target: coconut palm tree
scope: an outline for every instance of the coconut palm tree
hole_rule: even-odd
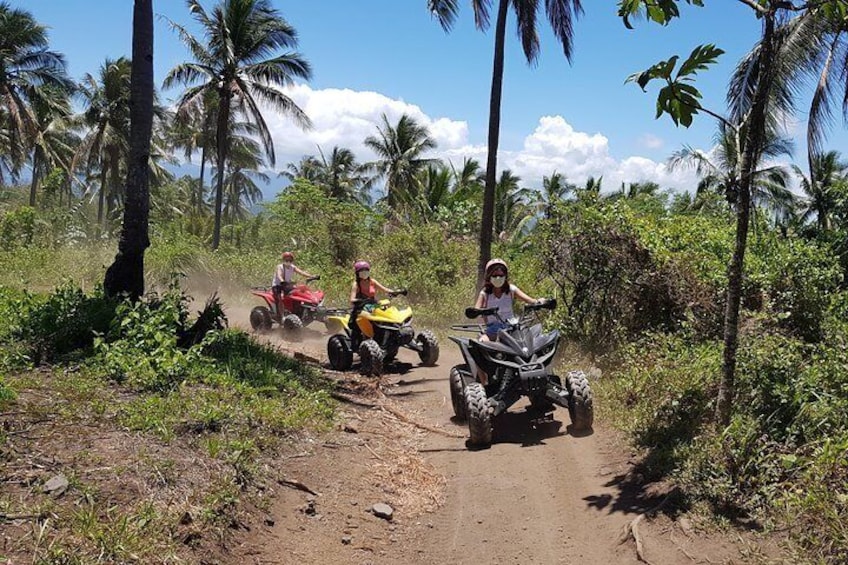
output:
[[[739,137],[727,126],[721,123],[715,136],[715,147],[710,154],[685,146],[672,154],[668,161],[669,170],[674,170],[684,167],[693,167],[700,179],[696,194],[711,190],[724,195],[730,205],[734,207],[738,204],[739,168],[741,153],[739,146]],[[794,207],[794,198],[789,187],[789,173],[785,167],[778,165],[765,165],[754,171],[750,197],[753,213],[760,209],[770,212],[773,218],[785,217]],[[793,147],[791,141],[779,135],[777,131],[770,128],[766,133],[761,152],[762,157],[770,160],[791,155]]]
[[[214,93],[217,103],[216,146],[218,170],[226,170],[230,117],[233,112],[257,126],[260,139],[271,166],[275,164],[273,141],[259,105],[263,104],[294,119],[297,124],[305,128],[311,125],[309,118],[280,88],[294,84],[295,79],[309,79],[311,75],[310,65],[299,53],[289,50],[297,47],[297,33],[271,4],[269,0],[222,0],[209,12],[196,0],[188,0],[187,6],[203,33],[203,40],[196,38],[183,26],[170,22],[190,51],[194,61],[180,64],[170,71],[163,84],[166,89],[181,83],[187,87],[178,100],[178,112],[192,108],[208,93]],[[219,174],[215,192],[215,220],[212,248],[217,250],[220,240],[220,228],[225,177]]]
[[[524,233],[526,227],[533,218],[535,210],[532,206],[528,204],[528,199],[532,196],[532,192],[520,186],[521,179],[509,170],[503,170],[496,186],[495,212],[494,223],[495,237],[503,241],[513,240]]]
[[[478,268],[478,287],[482,285],[485,266],[491,255],[491,242],[493,230],[499,136],[507,13],[511,4],[515,15],[518,33],[527,62],[533,66],[537,61],[540,47],[537,29],[537,21],[540,10],[540,0],[497,0],[497,12],[495,28],[495,43],[489,119],[488,150],[482,220],[480,236],[480,252]],[[553,32],[560,44],[566,58],[570,63],[573,50],[573,23],[582,11],[581,0],[545,0],[544,8]],[[458,14],[459,0],[427,0],[427,7],[446,31],[451,28]],[[471,0],[476,27],[483,32],[488,29],[494,0]]]
[[[839,151],[832,150],[814,157],[812,172],[808,178],[798,166],[793,166],[794,173],[800,178],[800,188],[805,196],[800,202],[799,216],[802,223],[806,223],[814,218],[818,228],[822,233],[832,228],[832,217],[838,205],[839,188],[848,182],[848,162],[842,160]]]
[[[321,182],[324,186],[329,196],[338,200],[348,202],[359,202],[365,204],[370,202],[369,190],[373,182],[373,178],[368,173],[368,166],[357,162],[354,153],[349,149],[335,146],[331,152],[328,159],[319,146],[322,165]]]
[[[387,204],[392,210],[416,200],[417,195],[415,178],[419,171],[438,160],[422,157],[426,152],[434,149],[438,146],[426,127],[421,125],[413,118],[406,114],[402,115],[394,127],[389,122],[387,116],[382,114],[382,125],[378,127],[378,135],[366,137],[364,144],[377,155],[377,159],[368,165],[385,179],[386,199]]]
[[[199,214],[203,212],[205,196],[205,185],[204,181],[207,162],[214,162],[215,144],[214,132],[217,118],[216,98],[213,92],[208,92],[206,96],[197,99],[194,106],[185,108],[182,112],[177,112],[172,121],[170,130],[168,134],[169,144],[174,150],[182,149],[185,160],[190,162],[194,153],[199,149],[201,153],[200,158],[200,172],[193,198],[195,213]]]
[[[132,54],[134,61],[131,78],[130,145],[126,185],[126,198],[122,228],[116,257],[113,263],[107,270],[104,280],[104,290],[110,297],[125,293],[136,301],[144,292],[144,253],[149,244],[149,160],[153,128],[155,91],[153,75],[153,15],[152,0],[134,0]]]
[[[299,178],[306,180],[314,184],[319,185],[323,182],[324,167],[324,163],[313,155],[303,156],[299,162],[291,162],[287,164],[286,169],[278,174],[279,177],[285,178],[292,182]]]
[[[100,66],[97,78],[89,74],[85,75],[78,91],[83,104],[83,110],[77,121],[88,131],[77,150],[74,159],[75,163],[84,163],[86,170],[99,169],[99,185],[97,221],[99,226],[103,224],[105,206],[111,208],[118,199],[121,165],[126,159],[129,152],[131,82],[132,65],[128,59],[122,57],[116,60],[108,59]]]
[[[68,92],[52,89],[51,95],[35,100],[32,105],[33,115],[35,120],[31,144],[31,169],[32,173],[29,204],[35,207],[37,194],[41,181],[55,168],[61,168],[69,175],[74,152],[79,139],[69,128],[69,119],[72,114]]]
[[[49,106],[50,91],[71,91],[72,81],[68,78],[64,56],[49,49],[46,28],[35,20],[30,12],[12,7],[8,2],[0,2],[0,113],[3,150],[0,154],[0,174],[4,169],[16,178],[32,146],[32,138],[36,135],[37,121],[33,105],[40,102]]]

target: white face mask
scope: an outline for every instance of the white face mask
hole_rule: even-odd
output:
[[[370,276],[370,271],[368,270],[363,270],[358,273],[359,278],[362,280],[368,279]]]
[[[490,278],[490,281],[495,288],[499,288],[503,286],[506,280],[506,276],[494,276]]]

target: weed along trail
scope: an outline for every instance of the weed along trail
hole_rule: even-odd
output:
[[[351,373],[328,373],[339,382],[342,418],[339,428],[320,441],[305,446],[297,456],[280,462],[281,472],[309,490],[283,487],[269,512],[274,526],[252,532],[241,551],[255,563],[456,563],[460,564],[523,563],[579,564],[638,563],[635,540],[621,537],[629,523],[663,503],[668,488],[645,488],[636,482],[635,459],[612,432],[597,424],[591,433],[573,434],[566,409],[555,410],[553,422],[531,422],[522,400],[496,421],[492,446],[483,450],[467,449],[468,425],[453,420],[448,377],[450,368],[463,360],[453,343],[442,339],[440,358],[436,367],[423,367],[413,351],[401,351],[397,361],[379,381],[358,376],[355,364]],[[696,531],[687,520],[682,527],[663,513],[640,521],[637,531],[644,558],[652,563],[715,563],[737,558],[740,549],[727,539]],[[298,343],[274,340],[283,350],[327,364],[326,341],[315,338]],[[386,503],[392,511],[388,519],[375,506]]]

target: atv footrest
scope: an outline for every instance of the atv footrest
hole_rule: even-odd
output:
[[[545,396],[551,401],[560,406],[567,408],[568,406],[569,394],[566,388],[549,381]]]

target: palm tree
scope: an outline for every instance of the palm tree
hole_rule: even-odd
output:
[[[293,84],[296,78],[307,80],[311,75],[310,65],[299,53],[287,50],[297,47],[297,33],[267,0],[222,0],[208,13],[197,0],[188,0],[187,4],[192,15],[204,34],[205,43],[191,35],[185,28],[173,22],[171,24],[190,51],[195,61],[180,64],[170,71],[163,84],[164,89],[180,83],[188,87],[178,101],[178,109],[192,108],[208,93],[214,93],[218,109],[216,130],[217,166],[221,170],[226,170],[230,117],[235,112],[257,126],[260,138],[271,167],[276,163],[272,138],[259,106],[263,103],[293,118],[302,128],[311,127],[309,117],[279,88]],[[215,194],[215,222],[212,245],[213,250],[219,246],[224,176],[219,174]]]
[[[574,190],[574,186],[565,181],[565,176],[555,170],[550,177],[543,176],[542,191],[532,191],[531,206],[537,214],[541,214],[545,219],[550,217],[555,203],[564,200],[567,195]]]
[[[144,253],[149,244],[148,224],[149,220],[149,159],[153,126],[155,90],[153,76],[153,15],[152,0],[134,0],[132,55],[135,63],[132,67],[130,123],[130,148],[126,186],[126,198],[122,229],[117,254],[113,263],[107,270],[104,281],[104,288],[108,296],[116,296],[125,292],[136,301],[144,292]]]
[[[540,10],[540,0],[497,0],[497,16],[495,28],[495,44],[489,118],[488,151],[482,220],[480,236],[480,253],[478,267],[478,287],[482,285],[485,266],[491,255],[492,228],[494,221],[495,198],[502,90],[507,12],[511,3],[516,17],[518,32],[527,62],[532,65],[537,61],[540,47],[537,30],[537,16]],[[582,11],[581,0],[545,0],[545,10],[554,34],[560,43],[566,58],[570,63],[572,55],[573,22]],[[457,16],[459,0],[427,0],[427,6],[446,31],[451,28]],[[487,30],[490,22],[489,16],[494,0],[471,0],[476,26],[481,31]]]
[[[206,96],[199,98],[193,107],[187,107],[175,115],[169,135],[170,146],[175,149],[182,149],[185,159],[190,162],[195,151],[200,149],[201,153],[200,162],[200,172],[193,198],[195,213],[202,213],[204,204],[205,192],[205,186],[204,182],[206,165],[211,159],[214,150],[215,140],[213,135],[217,117],[216,99],[213,92],[209,92]]]
[[[51,91],[71,91],[72,83],[67,76],[66,65],[63,55],[48,49],[48,39],[45,27],[37,23],[30,12],[13,8],[6,2],[0,2],[0,113],[3,151],[0,155],[0,174],[5,169],[16,178],[32,146],[31,139],[36,135],[37,121],[33,106],[36,102],[49,105]]]
[[[41,182],[53,169],[58,167],[70,174],[73,155],[78,138],[69,128],[69,119],[71,115],[71,109],[68,92],[52,90],[51,95],[35,100],[32,106],[33,114],[35,121],[31,145],[31,166],[32,174],[29,204],[35,207],[37,193]]]
[[[382,126],[378,126],[378,136],[370,136],[365,139],[365,145],[376,153],[377,160],[369,164],[385,181],[387,205],[392,209],[415,200],[417,196],[415,178],[419,171],[437,160],[423,157],[424,153],[437,147],[435,140],[431,137],[428,130],[407,114],[403,114],[395,126],[389,124],[387,116],[382,114]]]
[[[322,183],[331,197],[344,202],[353,202],[368,203],[370,199],[368,192],[374,179],[367,174],[368,166],[357,163],[354,153],[349,149],[335,146],[330,154],[330,159],[326,157],[319,147],[322,164]]]
[[[306,180],[314,184],[319,185],[323,182],[324,167],[324,163],[313,155],[303,156],[300,161],[296,163],[292,162],[288,163],[285,170],[279,173],[278,176],[285,178],[292,182],[299,178]]]
[[[832,229],[832,216],[837,206],[838,188],[848,182],[848,162],[843,161],[839,152],[834,150],[815,156],[812,162],[813,166],[810,176],[806,177],[798,166],[793,166],[794,173],[800,178],[800,187],[806,197],[800,203],[801,207],[799,211],[801,221],[805,223],[814,218],[820,231],[824,232]]]
[[[418,197],[414,203],[417,211],[423,221],[428,222],[435,218],[440,209],[445,209],[449,208],[456,193],[453,189],[452,182],[454,174],[453,170],[438,163],[431,163],[425,169],[421,170],[416,178],[417,186],[416,193]]]
[[[100,169],[97,222],[102,226],[104,219],[104,207],[108,206],[110,210],[118,199],[121,164],[126,161],[129,150],[131,82],[132,65],[128,59],[122,57],[116,60],[107,59],[100,68],[98,78],[86,73],[79,90],[84,106],[79,120],[88,130],[74,157],[75,162],[84,162],[87,170]]]
[[[266,183],[270,181],[268,175],[256,170],[264,166],[262,155],[262,149],[252,136],[234,135],[230,140],[230,146],[228,150],[229,159],[223,182],[225,188],[222,217],[223,222],[231,224],[246,217],[249,211],[249,206],[262,199],[262,192],[254,179],[259,179]],[[222,172],[219,168],[214,175],[215,182]]]
[[[521,179],[509,170],[503,170],[496,186],[496,194],[494,223],[495,237],[503,241],[510,240],[523,233],[526,226],[534,215],[534,208],[526,203],[532,193],[528,189],[520,187]]]
[[[731,206],[737,206],[739,197],[738,191],[740,171],[739,167],[741,154],[738,137],[726,124],[721,124],[715,136],[715,148],[710,155],[687,146],[673,153],[668,161],[669,170],[674,170],[683,167],[693,167],[700,178],[696,194],[711,191],[722,194]],[[778,165],[770,165],[754,170],[750,197],[753,214],[759,208],[769,211],[774,218],[785,217],[794,206],[794,198],[788,186],[789,174],[785,167]],[[792,151],[792,142],[778,134],[771,126],[766,133],[761,152],[762,157],[772,159],[790,155]]]

